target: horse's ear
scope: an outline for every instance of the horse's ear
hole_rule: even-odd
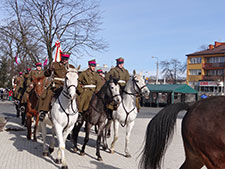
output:
[[[70,64],[66,64],[66,67],[65,67],[68,72],[70,66],[68,65]]]
[[[110,81],[112,79],[112,75],[110,75],[109,78]]]
[[[80,64],[77,69],[78,71],[80,68]]]
[[[133,75],[136,75],[136,71],[134,69],[133,71]]]

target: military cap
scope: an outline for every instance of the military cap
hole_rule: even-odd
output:
[[[19,75],[22,75],[23,73],[24,72],[19,72]]]
[[[37,68],[37,66],[42,66],[42,63],[40,62],[38,62],[35,64]]]
[[[61,59],[67,59],[67,61],[70,57],[71,53],[63,52],[61,52]]]
[[[93,60],[88,61],[88,65],[92,66],[96,66],[96,62],[94,58]]]
[[[28,73],[29,72],[31,71],[31,68],[28,68],[26,69]]]
[[[98,69],[97,72],[98,73],[103,73],[102,69]]]
[[[121,64],[124,63],[124,58],[120,57],[116,59],[117,63],[117,64]]]

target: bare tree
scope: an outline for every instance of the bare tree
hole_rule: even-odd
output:
[[[101,18],[98,4],[96,0],[6,0],[13,18],[17,18],[19,29],[23,39],[22,43],[24,48],[29,56],[35,61],[35,58],[28,48],[27,41],[31,39],[33,40],[30,47],[32,48],[38,45],[45,48],[45,51],[51,62],[52,58],[52,54],[55,47],[54,43],[58,38],[61,42],[63,51],[72,52],[76,57],[81,56],[84,52],[88,53],[90,50],[101,51],[106,49],[107,45],[101,38],[97,38],[96,35],[99,30],[99,27],[101,24],[100,20]],[[28,35],[26,30],[30,30],[28,31],[33,33]],[[28,27],[23,27],[25,22]]]
[[[181,62],[176,59],[172,59],[169,61],[161,61],[160,64],[162,69],[161,72],[163,75],[163,77],[165,77],[170,80],[174,80],[173,81],[175,84],[177,80],[178,79],[182,76],[179,76],[184,73],[186,69],[186,64],[181,64]]]

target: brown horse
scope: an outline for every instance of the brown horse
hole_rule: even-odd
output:
[[[33,84],[34,86],[30,93],[28,98],[27,101],[27,106],[26,110],[27,122],[26,120],[27,128],[27,139],[30,140],[31,138],[31,133],[32,117],[35,117],[36,122],[34,128],[34,135],[33,140],[36,141],[36,134],[38,126],[39,118],[39,114],[36,109],[37,109],[37,106],[39,98],[42,93],[44,89],[44,84],[46,80],[45,79],[47,78],[43,77],[39,77],[41,78],[34,78]]]
[[[218,96],[216,97],[212,97],[193,103],[179,103],[170,105],[162,110],[152,119],[148,125],[146,132],[146,139],[142,157],[140,163],[140,168],[147,169],[159,169],[161,165],[162,158],[166,151],[166,149],[173,133],[174,127],[178,113],[182,110],[188,110],[184,117],[182,121],[182,136],[184,145],[185,153],[186,158],[180,169],[199,169],[205,165],[209,169],[225,169],[225,101],[225,96]]]

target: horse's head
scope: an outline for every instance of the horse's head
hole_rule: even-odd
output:
[[[79,68],[75,69],[77,68],[68,68],[66,74],[64,85],[64,89],[63,89],[71,99],[74,99],[76,95],[76,90],[78,83],[78,72]]]
[[[145,81],[142,75],[138,74],[137,75],[135,70],[134,69],[133,74],[132,80],[134,85],[133,86],[134,89],[138,94],[148,96],[150,92],[146,85]]]
[[[106,93],[105,93],[108,98],[112,98],[110,99],[113,100],[118,104],[120,103],[122,99],[121,98],[120,91],[120,87],[118,83],[118,80],[116,79],[114,79],[110,77],[110,81],[109,79],[106,83]]]
[[[45,76],[41,77],[37,77],[39,78],[34,77],[33,81],[34,89],[35,93],[39,96],[40,96],[44,89],[44,86]]]

